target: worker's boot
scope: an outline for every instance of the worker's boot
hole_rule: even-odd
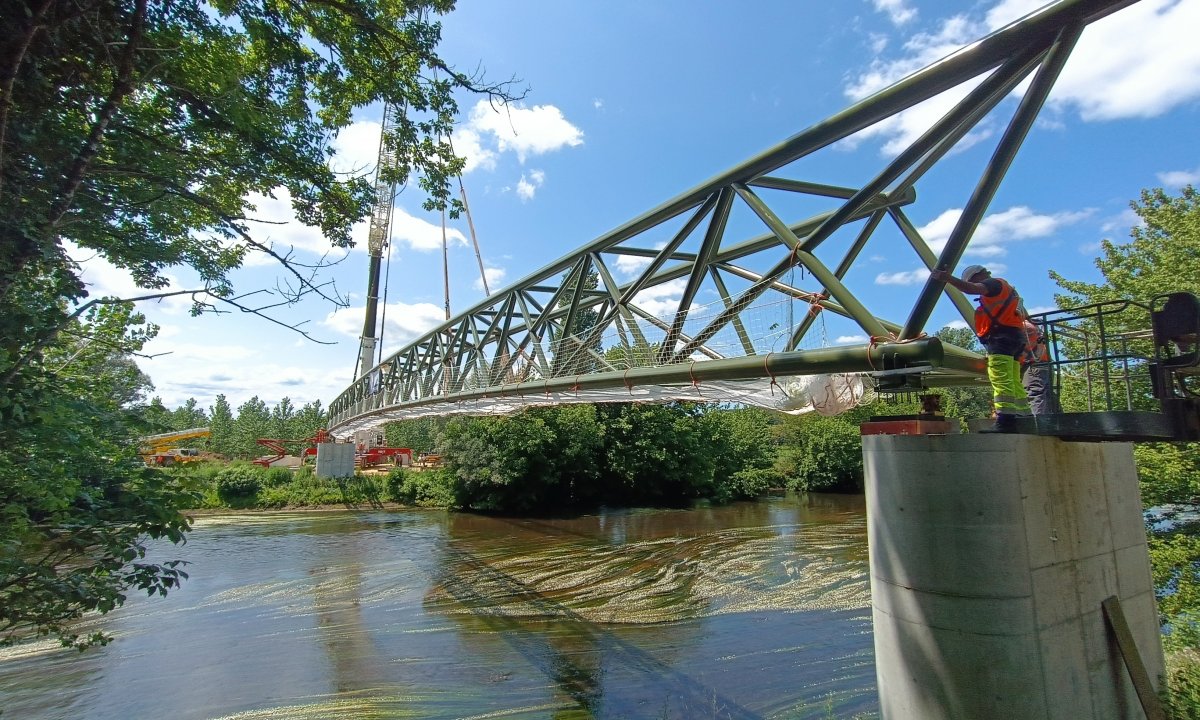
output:
[[[1011,414],[1003,413],[997,413],[994,426],[980,430],[981,433],[1013,433],[1017,432],[1016,421],[1016,416]]]

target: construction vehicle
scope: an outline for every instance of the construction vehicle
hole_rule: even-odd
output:
[[[209,437],[212,433],[207,426],[140,437],[139,454],[147,466],[168,467],[178,464],[204,459],[206,454],[197,449],[176,447],[181,443],[187,440]]]

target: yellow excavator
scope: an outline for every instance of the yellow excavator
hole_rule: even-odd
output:
[[[207,426],[147,436],[140,438],[139,454],[147,465],[162,467],[199,460],[209,454],[193,448],[181,448],[177,446],[187,440],[211,436],[211,431]]]

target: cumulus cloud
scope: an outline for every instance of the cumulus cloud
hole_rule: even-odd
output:
[[[445,311],[443,307],[428,303],[410,303],[397,302],[388,304],[379,310],[385,317],[385,327],[382,335],[385,346],[385,354],[396,350],[430,331],[445,322]],[[322,323],[326,327],[332,331],[348,337],[358,338],[362,331],[365,308],[360,305],[329,313]]]
[[[1084,122],[1137,117],[1154,117],[1200,98],[1200,43],[1194,43],[1191,29],[1200,26],[1200,3],[1183,0],[1145,0],[1089,25],[1074,50],[1048,101],[1051,109],[1058,112],[1075,111]],[[917,34],[904,44],[901,56],[889,59],[876,58],[867,69],[849,82],[844,93],[857,101],[1044,5],[1044,0],[1003,0],[982,11],[957,14],[941,20],[933,31]],[[940,115],[969,91],[977,81],[958,87],[855,135],[854,143],[872,137],[884,139],[883,153],[893,156],[910,143]],[[977,143],[994,130],[983,125],[962,142]],[[1151,45],[1155,52],[1145,52]]]
[[[214,403],[216,395],[223,394],[235,409],[254,395],[270,402],[288,396],[296,406],[317,400],[325,402],[343,389],[350,379],[352,366],[346,368],[344,373],[315,373],[309,368],[279,362],[278,347],[265,352],[260,348],[228,343],[179,343],[171,342],[169,355],[138,359],[138,365],[154,379],[156,391],[167,407],[176,407],[194,397],[201,407],[208,408]],[[150,354],[162,351],[157,339],[150,342],[145,349]]]
[[[868,341],[867,336],[857,334],[855,335],[845,335],[837,337],[834,344],[846,344],[863,343]]]
[[[286,188],[278,187],[269,195],[250,193],[246,199],[254,208],[249,214],[248,232],[253,239],[285,255],[290,248],[320,255],[335,249],[318,228],[305,225],[296,219],[292,205],[292,197]],[[252,251],[246,255],[244,265],[250,267],[277,264],[277,260],[262,252]],[[369,223],[364,221],[354,226],[351,233],[358,249],[365,250]],[[336,249],[333,254],[338,257],[348,251]]]
[[[1157,174],[1158,179],[1165,187],[1172,188],[1181,188],[1187,185],[1194,185],[1200,182],[1200,167],[1190,171],[1173,171],[1161,172]]]
[[[1047,214],[1037,213],[1025,206],[1016,206],[1002,212],[986,215],[977,228],[966,250],[967,254],[978,257],[996,257],[1006,254],[1008,242],[1051,236],[1062,228],[1075,223],[1091,215],[1090,211]],[[945,211],[933,220],[918,229],[930,247],[938,254],[943,249],[962,212],[961,208],[953,208]]]
[[[378,159],[381,130],[381,123],[376,121],[363,120],[354,122],[350,126],[343,128],[331,144],[334,154],[328,163],[335,172],[357,176],[375,174]]]
[[[484,276],[486,277],[488,289],[493,292],[499,289],[506,275],[506,270],[502,268],[490,267],[485,266],[484,271]],[[484,288],[482,279],[476,279],[473,284],[474,288],[483,292]]]
[[[110,297],[125,298],[139,297],[145,295],[192,288],[182,287],[176,277],[167,273],[162,274],[168,281],[167,287],[160,289],[146,289],[138,286],[128,271],[115,266],[97,252],[80,247],[69,241],[63,241],[63,247],[68,257],[77,264],[80,278],[87,288],[90,298]],[[180,295],[149,301],[143,301],[142,305],[150,305],[166,313],[175,315],[189,313],[193,301],[191,295]]]
[[[902,26],[915,19],[917,15],[917,10],[908,5],[907,0],[873,0],[873,5],[877,11],[884,13],[888,16],[892,23],[898,26]]]
[[[529,108],[515,104],[496,109],[487,100],[479,100],[471,112],[465,127],[481,136],[490,135],[496,144],[499,152],[514,152],[522,164],[530,156],[548,153],[567,147],[574,147],[583,144],[583,132],[567,120],[559,109],[552,105],[539,105]]]
[[[393,242],[399,242],[417,251],[428,252],[442,249],[443,229],[440,223],[435,224],[409,214],[401,207],[395,207],[392,214],[391,237]],[[444,229],[446,241],[450,244],[457,243],[465,246],[467,242],[465,235],[456,228],[448,226]]]
[[[687,278],[679,278],[643,290],[633,297],[633,303],[654,316],[663,319],[673,319],[686,286]]]
[[[887,273],[879,273],[875,279],[875,284],[880,285],[898,285],[905,286],[923,283],[929,278],[929,270],[922,268],[912,270]]]
[[[532,170],[527,174],[523,173],[517,185],[516,190],[517,195],[524,201],[531,200],[535,196],[537,189],[544,184],[545,174],[542,170]]]

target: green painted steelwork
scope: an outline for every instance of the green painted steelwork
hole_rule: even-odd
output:
[[[845,279],[856,259],[879,235],[880,227],[893,227],[924,267],[954,269],[1084,26],[1137,0],[1061,0],[1011,24],[814,125],[774,147],[635,218],[491,296],[372,367],[330,404],[331,430],[356,427],[406,408],[444,408],[455,413],[453,404],[568,391],[827,373],[867,373],[902,388],[978,382],[985,368],[978,354],[924,337],[923,331],[938,298],[945,292],[966,320],[973,308],[960,292],[927,281],[902,323],[876,315],[861,302]],[[915,200],[915,184],[1031,73],[1034,77],[980,178],[946,247],[936,256],[901,209]],[[796,161],[966,82],[977,83],[961,101],[861,187],[843,187],[789,176]],[[852,320],[866,341],[843,347],[816,347],[811,335],[824,310]],[[784,217],[821,203],[834,206],[790,224]],[[818,284],[804,290],[791,277],[798,271]],[[696,304],[702,298],[716,298],[712,308]],[[751,235],[756,222],[767,232]],[[662,295],[673,298],[664,309]]]

